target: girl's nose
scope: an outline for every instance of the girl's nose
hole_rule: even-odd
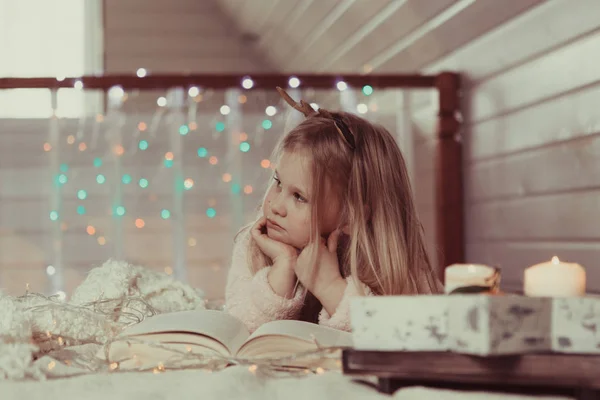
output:
[[[270,203],[272,213],[282,217],[285,217],[286,213],[285,207],[283,201],[281,194],[280,194],[274,198]]]

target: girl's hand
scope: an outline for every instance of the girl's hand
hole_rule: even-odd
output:
[[[339,271],[339,264],[337,256],[337,249],[338,241],[341,231],[338,229],[330,234],[327,242],[323,237],[316,243],[311,243],[304,248],[298,256],[295,267],[296,276],[306,289],[312,293],[323,302],[322,300],[326,295],[327,291],[344,280]],[[316,251],[316,265],[311,265],[315,258]]]
[[[256,242],[261,251],[267,255],[274,263],[291,262],[295,261],[297,257],[297,251],[294,247],[270,238],[266,232],[266,218],[264,215],[255,223],[251,230],[251,236]]]

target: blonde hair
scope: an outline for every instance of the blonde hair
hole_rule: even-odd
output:
[[[311,223],[311,240],[319,239],[319,226],[326,201],[331,203],[331,199],[324,199],[326,185],[330,186],[340,203],[341,221],[348,224],[349,236],[342,235],[338,248],[340,271],[343,277],[351,276],[368,286],[375,295],[390,295],[434,293],[440,291],[440,283],[426,251],[422,226],[417,216],[409,177],[404,158],[394,138],[384,127],[376,125],[350,113],[319,110],[282,137],[274,151],[273,157],[276,161],[283,153],[304,152],[312,158]],[[253,273],[266,266],[272,265],[272,261],[262,253],[251,237],[248,250],[250,267]],[[322,307],[313,295],[307,294],[301,319],[315,322]],[[349,143],[340,130],[340,124],[352,135],[353,143]]]

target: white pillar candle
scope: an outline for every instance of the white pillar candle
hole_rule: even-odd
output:
[[[527,268],[524,273],[524,292],[526,296],[545,297],[569,297],[584,296],[586,291],[586,276],[585,269],[580,265],[576,263],[569,263],[561,261],[555,256],[551,261],[534,265]]]
[[[450,293],[459,288],[472,286],[489,287],[491,292],[497,292],[499,288],[500,277],[500,273],[499,269],[491,266],[480,264],[454,264],[445,268],[444,272],[445,276],[444,290],[446,294]]]

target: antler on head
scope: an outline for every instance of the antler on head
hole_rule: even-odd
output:
[[[275,87],[284,100],[291,106],[295,109],[303,113],[305,117],[315,114],[316,112],[310,105],[302,100],[298,103],[294,100],[280,87]]]
[[[323,109],[316,111],[307,103],[302,100],[298,103],[291,98],[281,87],[275,87],[284,100],[295,109],[303,113],[305,117],[316,115],[323,116],[321,117],[332,119],[335,127],[337,131],[353,151],[355,148],[355,142],[354,137],[348,127],[340,117],[336,117],[331,113]]]

